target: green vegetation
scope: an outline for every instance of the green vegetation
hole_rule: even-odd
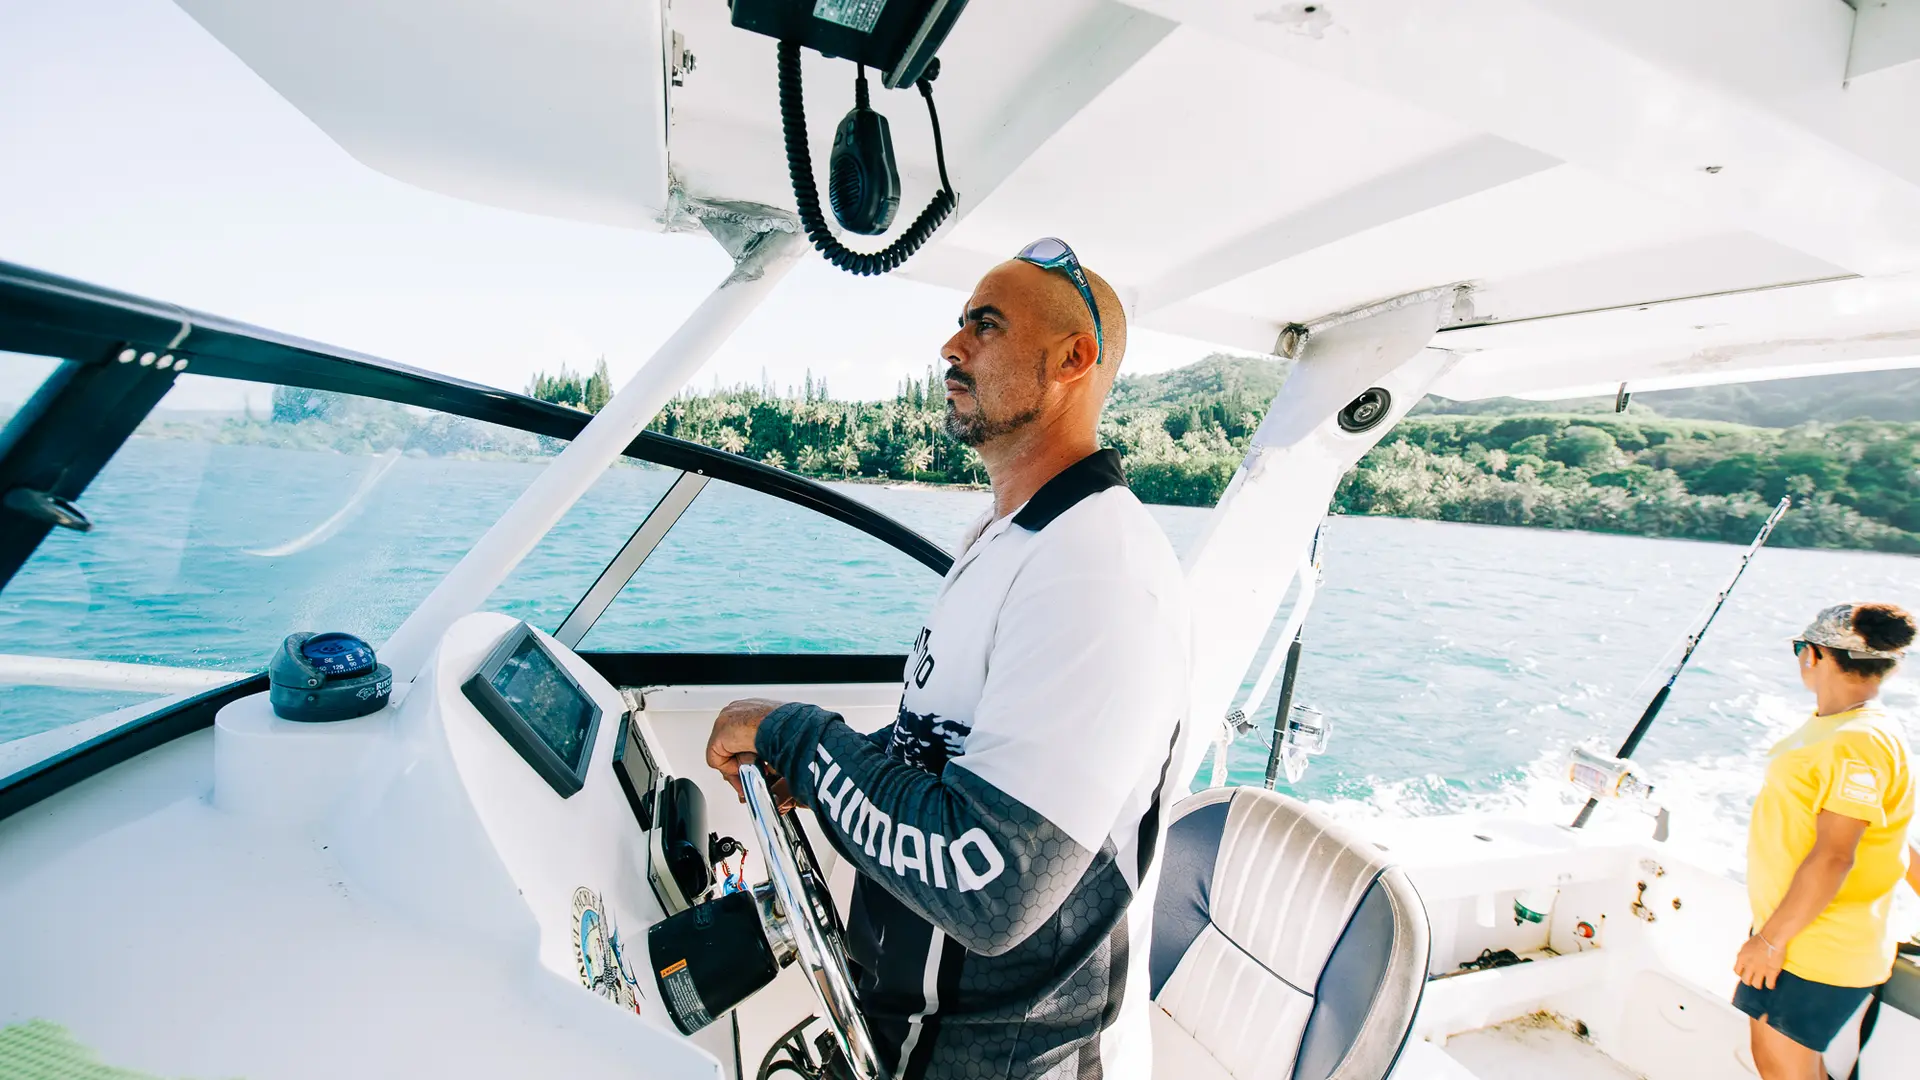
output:
[[[1876,549],[1920,554],[1920,423],[1864,419],[1773,428],[1659,416],[1641,399],[1624,415],[1584,401],[1580,412],[1543,412],[1541,403],[1483,402],[1468,416],[1423,411],[1401,423],[1341,481],[1331,504],[1335,512],[1730,541],[1748,540],[1780,496],[1793,495],[1796,507],[1781,523],[1774,542],[1794,546]],[[681,395],[655,421],[655,430],[804,473],[823,477],[907,479],[938,483],[981,483],[985,476],[976,455],[942,435],[944,400],[935,373],[906,381],[891,402],[832,402],[810,376],[802,394],[781,396],[762,386]],[[1146,502],[1212,506],[1230,483],[1247,443],[1289,369],[1281,361],[1215,355],[1176,371],[1120,380],[1102,420],[1102,440],[1122,452],[1132,487]],[[1850,377],[1863,384],[1851,400],[1874,399],[1889,379],[1913,379],[1909,372]],[[1777,410],[1785,407],[1777,390],[1715,398]],[[1826,390],[1823,407],[1837,410],[1846,399]]]
[[[876,478],[952,484],[984,484],[986,475],[976,453],[944,436],[944,394],[939,377],[929,368],[924,379],[905,379],[890,402],[842,402],[826,398],[826,387],[809,376],[799,394],[779,395],[769,387],[746,387],[682,394],[671,401],[651,425],[652,430],[809,475],[831,478]]]
[[[539,372],[530,380],[525,392],[527,396],[596,413],[611,399],[613,387],[604,357],[601,357],[591,374],[583,377],[562,365],[555,376]]]
[[[1629,415],[1659,414],[1665,416],[1727,421],[1761,427],[1785,428],[1812,421],[1838,423],[1857,418],[1920,423],[1920,368],[1828,375],[1632,394]],[[1531,415],[1544,411],[1613,414],[1613,395],[1550,403],[1503,398],[1461,403],[1431,396],[1411,410],[1413,414]]]
[[[1920,553],[1920,424],[1864,420],[1771,429],[1716,422],[1629,415],[1538,414],[1529,416],[1428,416],[1407,418],[1342,481],[1333,503],[1340,512],[1732,541],[1750,539],[1778,497],[1792,495],[1795,506],[1776,530],[1774,543],[1790,546],[1860,548]]]
[[[845,402],[830,400],[810,376],[798,395],[777,395],[769,387],[725,389],[676,397],[653,423],[654,430],[813,476],[904,480],[952,484],[982,484],[987,478],[977,455],[944,435],[945,398],[940,376],[930,368],[923,379],[906,379],[889,402]],[[1133,488],[1146,501],[1180,505],[1211,506],[1224,491],[1240,461],[1245,444],[1278,387],[1283,369],[1273,362],[1216,357],[1174,372],[1121,382],[1102,420],[1101,439],[1122,452]]]
[[[1771,427],[1661,416],[1637,398],[1630,412],[1546,411],[1507,414],[1513,403],[1476,403],[1471,414],[1428,411],[1452,403],[1430,402],[1398,426],[1342,480],[1331,503],[1335,512],[1732,541],[1748,540],[1778,498],[1791,495],[1796,505],[1775,534],[1778,544],[1920,553],[1920,422],[1862,419]],[[987,478],[977,455],[943,434],[944,396],[935,370],[904,381],[890,401],[836,402],[810,374],[799,391],[780,394],[767,385],[681,394],[653,421],[653,430],[815,477],[981,485]],[[1208,507],[1223,494],[1287,368],[1273,360],[1217,356],[1175,371],[1121,380],[1102,419],[1101,439],[1122,453],[1133,489],[1149,502]],[[332,393],[280,387],[268,415],[193,420],[156,413],[142,434],[348,452],[525,458],[554,453],[556,441],[495,426]],[[591,374],[538,374],[528,386],[531,394],[593,412],[612,395],[604,362]]]

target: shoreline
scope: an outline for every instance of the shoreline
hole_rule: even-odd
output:
[[[1738,546],[1742,540],[1668,533],[1556,526],[1549,524],[1525,524],[1391,513],[1352,513],[1333,509],[1330,501],[1328,516],[1359,518],[1386,518],[1499,528],[1527,529],[1644,539],[1673,540]],[[856,475],[845,476],[811,475],[782,467],[781,471],[826,485],[835,483],[903,490],[988,492],[991,485]],[[416,448],[400,451],[407,458],[432,458],[498,463],[546,464],[553,455],[516,453],[510,450],[471,449],[437,453]],[[332,445],[299,445],[299,441],[268,438],[243,438],[215,441],[233,445],[306,453],[326,453],[349,457],[374,457],[377,453],[362,453]],[[1796,544],[1778,539],[1769,546],[1782,549],[1862,552],[1920,557],[1918,553],[1867,544]],[[197,423],[161,425],[134,433],[133,439],[150,438],[168,441],[193,441],[207,430]],[[1143,505],[1208,510],[1213,506],[1184,502],[1153,501],[1143,497]],[[660,468],[653,464],[623,457],[618,464],[625,467]],[[238,431],[263,432],[271,426],[257,422],[239,427]]]

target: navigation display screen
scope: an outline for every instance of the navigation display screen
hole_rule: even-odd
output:
[[[505,636],[476,672],[462,686],[464,694],[498,732],[564,799],[583,788],[602,710],[530,626],[522,622]]]
[[[537,638],[528,633],[489,680],[501,699],[525,719],[530,729],[570,770],[577,769],[597,707],[550,656]]]

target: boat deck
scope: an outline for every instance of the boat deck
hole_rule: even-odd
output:
[[[1549,1075],[1559,1080],[1644,1080],[1642,1075],[1618,1063],[1551,1014],[1539,1013],[1449,1038],[1443,1050],[1480,1080],[1532,1080]]]

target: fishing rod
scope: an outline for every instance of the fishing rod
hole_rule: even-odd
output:
[[[1777,524],[1790,507],[1791,499],[1784,496],[1775,507],[1742,557],[1732,577],[1717,596],[1701,625],[1686,639],[1680,656],[1663,684],[1655,694],[1616,754],[1616,758],[1624,760],[1632,756],[1666,702],[1676,681],[1752,560],[1764,545]],[[1584,828],[1598,804],[1598,799],[1591,796],[1572,824],[1574,828]]]
[[[1285,753],[1287,731],[1301,655],[1305,620],[1316,593],[1321,574],[1320,547],[1325,528],[1324,523],[1316,531],[1310,549],[1308,564],[1302,574],[1300,596],[1289,619],[1291,635],[1285,650],[1284,670],[1263,782],[1266,790],[1273,790]],[[1273,678],[1274,657],[1270,657],[1253,694],[1246,703],[1250,706],[1262,699]],[[1299,769],[1289,769],[1290,781],[1297,778]]]
[[[1325,529],[1325,522],[1316,529],[1309,551],[1298,572],[1300,584],[1296,599],[1278,640],[1289,643],[1283,648],[1276,645],[1253,685],[1238,707],[1228,711],[1215,753],[1211,786],[1222,786],[1226,781],[1228,744],[1234,736],[1248,734],[1254,726],[1247,716],[1265,696],[1284,665],[1285,673],[1266,775],[1266,787],[1271,790],[1281,758],[1280,747],[1297,674],[1304,622],[1316,593],[1321,571],[1320,551]]]

